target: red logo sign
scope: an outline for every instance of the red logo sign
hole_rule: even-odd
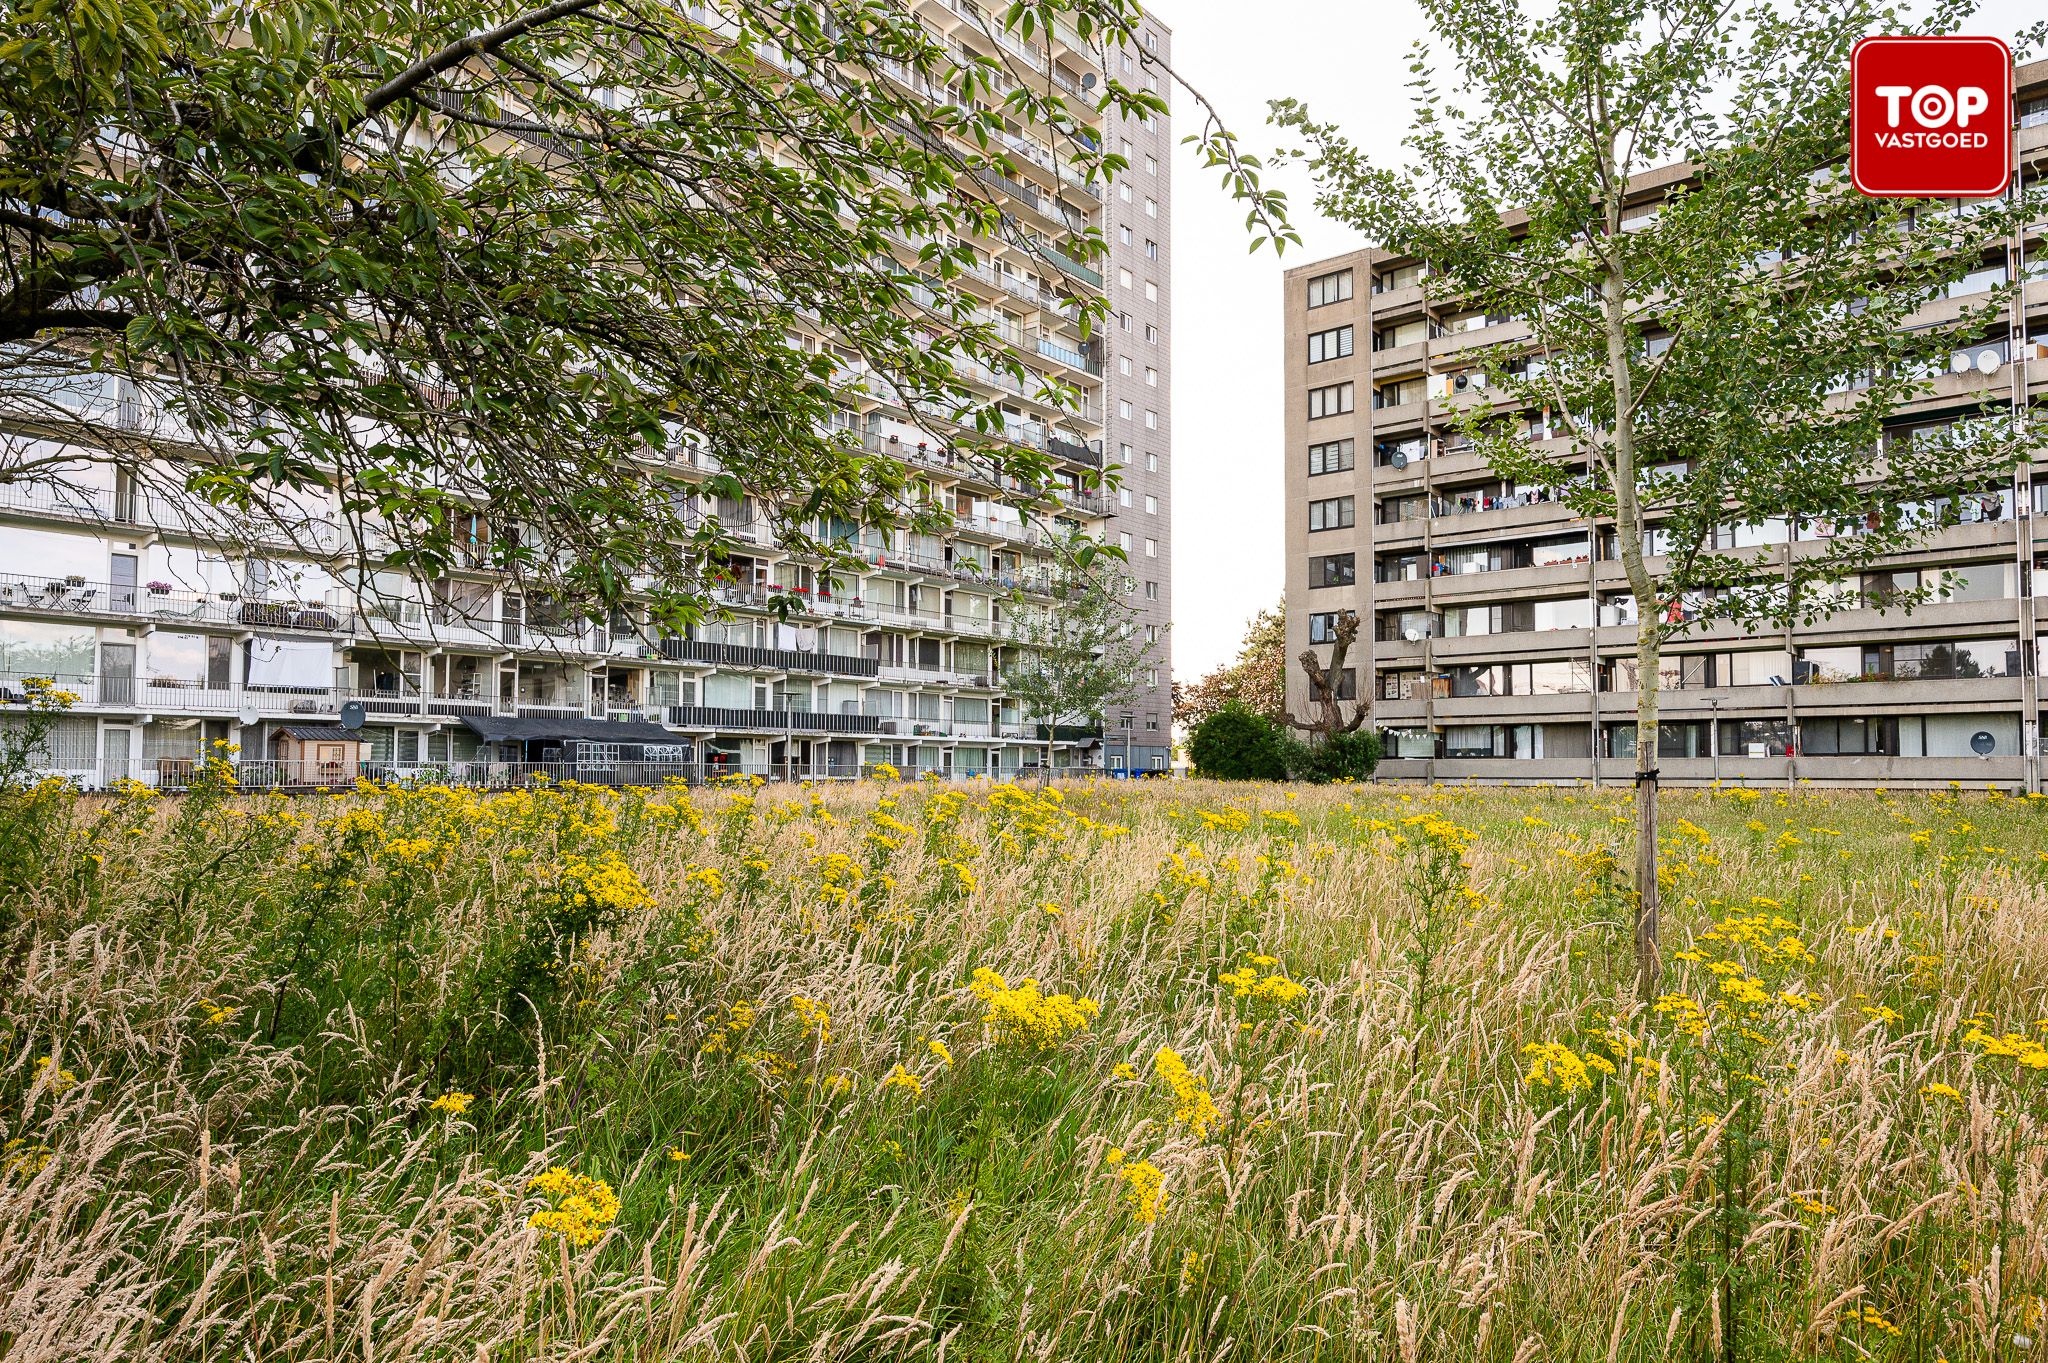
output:
[[[1858,191],[1881,197],[1992,197],[2007,191],[2012,168],[2012,57],[2004,41],[1989,37],[1878,37],[1862,39],[1853,50],[1851,176]]]

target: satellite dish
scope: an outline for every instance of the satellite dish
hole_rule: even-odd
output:
[[[1412,626],[1403,630],[1403,638],[1409,642],[1417,642],[1421,640],[1422,634],[1420,630]]]
[[[1453,387],[1455,391],[1461,392],[1466,390],[1471,382],[1470,375],[1460,374],[1453,379]]]
[[[251,727],[258,723],[260,716],[254,707],[244,707],[238,715],[238,722],[244,727]]]
[[[360,731],[365,721],[367,712],[364,704],[359,701],[349,701],[342,706],[339,713],[339,723],[342,728],[351,732]]]
[[[1096,77],[1094,73],[1091,72],[1082,74],[1081,81],[1081,88],[1084,90],[1092,90],[1096,83]]]
[[[1959,352],[1951,357],[1951,371],[1957,373],[1963,373],[1968,371],[1971,366],[1970,357],[1966,354]]]
[[[1978,354],[1976,361],[1976,367],[1979,372],[1987,376],[1995,373],[2004,363],[2003,358],[1996,349],[1986,349]]]
[[[1390,462],[1392,467],[1396,469],[1402,469],[1406,467],[1409,461],[1408,456],[1405,452],[1396,450],[1392,456]]]

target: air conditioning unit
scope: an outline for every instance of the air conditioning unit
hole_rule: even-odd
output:
[[[895,720],[882,720],[878,725],[878,732],[888,735],[894,735],[898,733],[898,727]]]

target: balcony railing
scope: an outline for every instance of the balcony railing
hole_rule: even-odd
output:
[[[727,730],[843,734],[871,734],[879,732],[878,721],[867,715],[764,709],[747,709],[690,705],[669,706],[667,722],[670,727],[694,730]]]
[[[879,668],[876,660],[860,656],[671,639],[661,641],[659,652],[664,659],[740,667],[863,677],[875,677]]]
[[[235,592],[209,593],[20,573],[0,573],[0,610],[24,614],[115,616],[153,620],[157,624],[195,623],[241,626],[254,629],[349,633],[354,625],[350,614],[340,606],[338,592],[323,600],[282,600],[244,599]]]

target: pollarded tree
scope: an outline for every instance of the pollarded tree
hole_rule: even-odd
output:
[[[1012,592],[1005,600],[1009,645],[1000,683],[1030,721],[1047,731],[1047,767],[1052,765],[1053,746],[1059,726],[1100,724],[1109,708],[1133,696],[1151,653],[1138,632],[1130,597],[1134,584],[1119,553],[1076,535],[1058,546],[1055,564],[1042,582]]]
[[[1361,626],[1356,613],[1346,609],[1338,613],[1331,640],[1331,658],[1325,665],[1311,648],[1298,655],[1307,684],[1307,697],[1312,707],[1303,718],[1289,713],[1286,720],[1292,728],[1308,732],[1310,745],[1321,745],[1360,729],[1370,713],[1370,703],[1355,696],[1345,698],[1342,686],[1349,670],[1345,665]]]
[[[706,7],[645,0],[281,0],[37,0],[0,14],[0,410],[15,433],[0,448],[0,484],[53,480],[79,459],[117,465],[120,485],[172,494],[227,534],[247,528],[319,553],[337,538],[306,532],[302,502],[334,507],[388,563],[431,578],[454,566],[499,568],[579,612],[645,592],[663,624],[687,624],[704,611],[706,573],[737,541],[730,527],[690,513],[690,489],[768,505],[784,542],[830,555],[806,530],[826,521],[891,524],[914,512],[899,462],[867,450],[840,420],[849,387],[882,394],[1029,496],[1048,484],[1046,451],[1002,440],[1005,419],[970,376],[1062,405],[1073,392],[1016,362],[996,322],[963,285],[997,241],[1024,251],[1057,286],[1102,250],[1099,233],[1047,195],[1048,227],[1026,225],[991,187],[1019,178],[1025,146],[1070,182],[1099,183],[1123,164],[1081,116],[1082,103],[1129,112],[1164,109],[1164,97],[1118,69],[1088,89],[1048,56],[1054,23],[1067,46],[1124,46],[1140,13],[1131,0],[1047,0],[991,12],[955,5],[940,32],[891,0],[722,0]],[[1203,137],[1257,217],[1278,208],[1212,118]],[[708,483],[662,465],[685,432]],[[1089,321],[1101,310],[1064,286],[1047,304]],[[1020,143],[1013,125],[1047,129],[1050,142]]]
[[[1425,262],[1428,294],[1445,307],[1515,319],[1520,335],[1459,362],[1488,382],[1457,417],[1502,478],[1550,492],[1610,531],[1632,600],[1635,631],[1638,991],[1651,997],[1659,980],[1657,846],[1659,660],[1667,640],[1709,622],[1776,623],[1812,618],[1856,599],[1839,586],[1863,567],[1916,542],[1965,494],[2009,486],[2014,460],[2032,441],[2024,416],[2002,409],[2003,384],[1979,384],[1958,403],[1981,398],[1984,417],[1909,439],[1887,437],[1886,420],[1982,341],[2005,299],[1997,286],[1957,306],[1941,300],[1982,283],[1985,257],[2029,211],[2022,205],[1876,201],[1847,184],[1849,49],[1867,32],[1950,31],[1968,10],[1945,3],[1917,24],[1873,4],[1732,7],[1718,0],[1566,0],[1531,14],[1516,0],[1421,0],[1457,77],[1445,87],[1418,51],[1409,168],[1380,168],[1291,100],[1275,104],[1275,119],[1306,134],[1323,208],[1380,246]],[[1738,533],[1763,547],[1733,550]]]

